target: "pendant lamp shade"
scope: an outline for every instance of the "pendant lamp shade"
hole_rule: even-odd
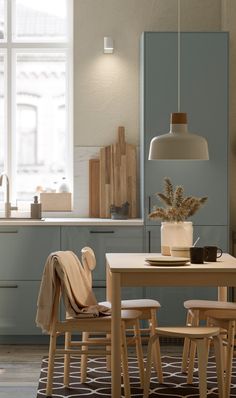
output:
[[[187,122],[187,113],[178,113],[172,113],[170,123],[170,131],[169,133],[154,137],[151,141],[150,145],[149,154],[149,160],[178,160],[209,160],[208,145],[206,139],[198,135],[189,132]]]

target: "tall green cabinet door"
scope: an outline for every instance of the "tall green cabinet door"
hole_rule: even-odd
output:
[[[142,196],[145,220],[148,225],[161,223],[157,221],[151,222],[147,216],[152,206],[156,203],[155,192],[163,191],[163,177],[170,177],[175,184],[184,186],[186,195],[203,196],[208,196],[207,204],[192,218],[194,225],[203,225],[228,226],[228,198],[227,157],[228,135],[228,34],[224,32],[182,32],[180,38],[181,43],[180,68],[180,111],[187,112],[189,130],[205,137],[208,141],[210,160],[206,161],[176,160],[148,161],[149,145],[152,137],[169,132],[170,114],[178,111],[178,53],[177,32],[148,32],[143,34],[141,44],[141,81],[142,115],[141,119],[142,175],[143,179]]]

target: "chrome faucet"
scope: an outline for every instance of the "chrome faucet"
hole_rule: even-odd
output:
[[[2,186],[3,181],[3,177],[5,177],[6,183],[6,191],[5,208],[5,218],[10,218],[11,214],[11,210],[18,210],[18,207],[16,206],[11,206],[10,200],[9,187],[9,179],[7,175],[8,174],[3,173],[0,177],[0,186]]]

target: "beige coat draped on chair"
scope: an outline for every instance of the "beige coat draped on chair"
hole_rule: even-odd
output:
[[[49,255],[46,261],[43,274],[37,302],[37,307],[36,322],[37,326],[41,327],[44,332],[49,332],[52,318],[53,303],[54,301],[57,283],[61,284],[63,299],[67,314],[67,316],[74,318],[81,317],[95,317],[101,315],[110,315],[111,311],[109,308],[99,305],[92,290],[91,281],[87,272],[83,267],[75,253],[68,251],[59,251]]]

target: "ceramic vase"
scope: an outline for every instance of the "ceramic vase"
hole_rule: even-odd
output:
[[[170,255],[170,248],[175,246],[184,247],[189,247],[193,245],[193,227],[191,222],[183,221],[185,222],[162,222],[161,227],[161,255]]]

